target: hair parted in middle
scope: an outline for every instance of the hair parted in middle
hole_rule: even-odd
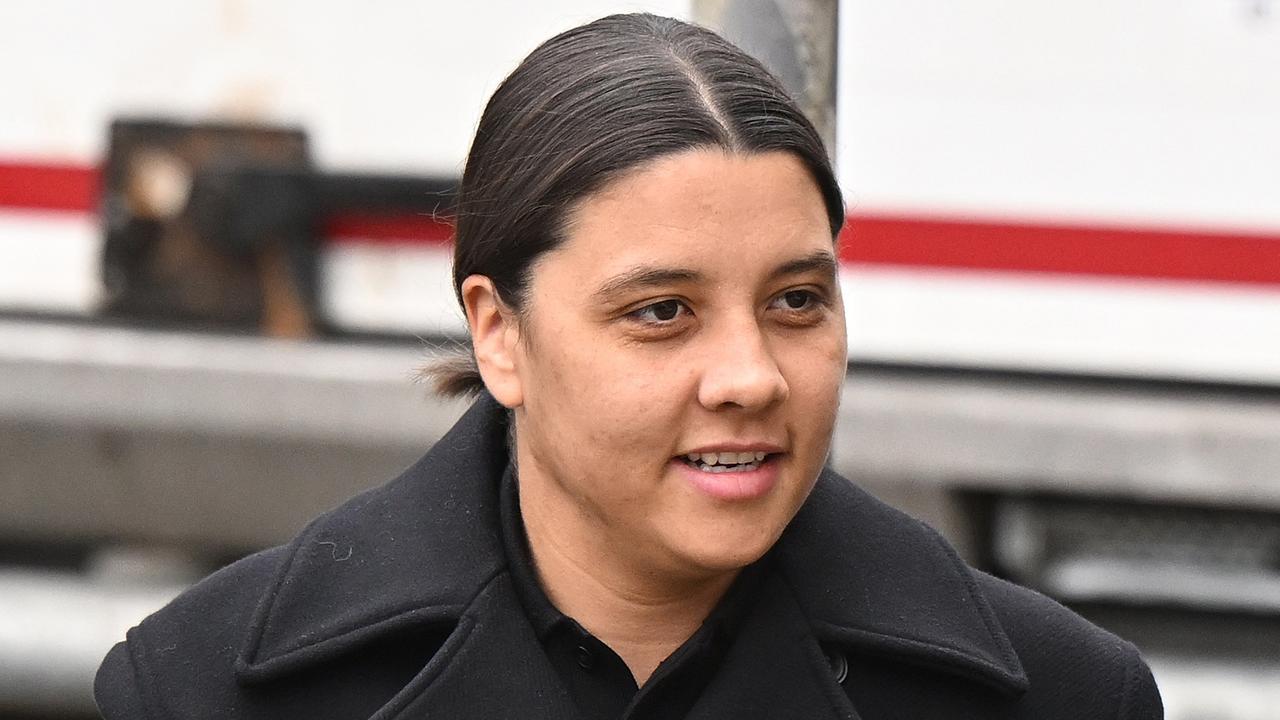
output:
[[[834,242],[845,218],[842,196],[820,136],[778,80],[755,59],[710,30],[678,20],[647,14],[611,15],[554,36],[535,49],[497,88],[481,116],[457,196],[453,281],[460,303],[462,282],[473,273],[489,277],[501,301],[518,314],[524,306],[530,269],[540,256],[564,240],[567,220],[576,203],[625,173],[663,156],[698,148],[718,147],[732,153],[791,152],[807,166],[824,201]],[[432,371],[437,391],[447,395],[471,394],[484,387],[470,355],[440,364]]]

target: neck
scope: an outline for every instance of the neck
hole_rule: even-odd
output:
[[[732,582],[738,571],[701,575],[678,575],[619,552],[624,543],[611,541],[606,528],[591,522],[578,510],[555,496],[555,490],[536,480],[521,478],[519,498],[521,511],[538,579],[553,604],[614,650],[628,666],[638,685],[643,685],[661,663],[696,631]]]

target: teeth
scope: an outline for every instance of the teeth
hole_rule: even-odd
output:
[[[736,472],[748,472],[756,469],[760,466],[754,462],[749,464],[721,465],[700,465],[699,468],[705,472],[715,473]]]
[[[691,463],[720,468],[725,468],[746,465],[758,466],[767,456],[766,452],[721,452],[719,453],[689,453],[684,457]]]

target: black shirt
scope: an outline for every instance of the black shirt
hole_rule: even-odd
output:
[[[503,541],[516,592],[536,635],[584,719],[595,720],[639,720],[647,718],[671,719],[685,717],[717,670],[751,604],[763,571],[761,562],[743,569],[697,632],[660,664],[642,688],[638,687],[626,663],[611,648],[553,606],[537,580],[519,508],[517,483],[510,467],[503,477],[500,506]]]

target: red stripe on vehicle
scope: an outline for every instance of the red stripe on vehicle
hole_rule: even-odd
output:
[[[968,219],[932,219],[902,216],[852,214],[841,235],[841,259],[848,263],[899,266],[1054,273],[1059,274],[1263,284],[1280,284],[1280,235],[1271,235],[1102,226],[1042,224]]]
[[[427,215],[386,215],[349,213],[328,217],[323,224],[324,235],[335,242],[349,244],[373,242],[450,244],[453,237],[453,224],[450,218]]]
[[[80,212],[95,212],[98,204],[100,181],[98,168],[66,164],[58,165],[43,163],[2,162],[0,166],[0,207],[40,210],[50,210]]]

